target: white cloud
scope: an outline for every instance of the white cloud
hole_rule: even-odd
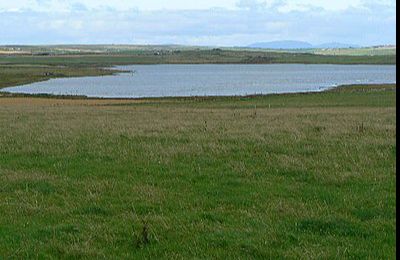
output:
[[[250,8],[269,7],[274,4],[285,5],[293,9],[300,8],[301,10],[304,6],[308,6],[330,10],[343,10],[352,7],[357,7],[366,2],[387,3],[395,6],[395,0],[384,0],[380,1],[376,0],[337,0],[333,1],[319,0],[206,0],[198,1],[176,0],[124,0],[103,1],[93,0],[12,0],[0,0],[0,10],[5,10],[28,9],[36,11],[42,11],[53,12],[57,10],[67,11],[78,5],[87,7],[89,9],[112,9],[122,11],[132,9],[137,9],[145,11],[158,10],[203,10],[217,7],[231,10],[239,8]]]
[[[344,8],[336,6],[325,9],[317,4],[322,2],[307,0],[302,1],[268,0],[263,1],[251,0],[234,1],[232,6],[228,5],[224,8],[210,8],[202,10],[161,10],[143,11],[134,4],[135,1],[113,0],[114,5],[103,6],[103,1],[86,0],[82,1],[41,0],[15,0],[14,2],[27,4],[17,12],[12,10],[21,6],[16,5],[12,6],[9,1],[0,0],[0,29],[1,27],[0,44],[32,44],[65,43],[168,43],[211,45],[245,45],[258,41],[283,40],[287,39],[302,40],[317,43],[336,41],[364,45],[395,43],[396,29],[395,22],[396,18],[395,3],[391,0],[382,3],[369,0],[364,0]],[[127,6],[122,4],[130,2]]]

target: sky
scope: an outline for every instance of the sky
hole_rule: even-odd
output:
[[[264,42],[282,40],[296,40],[319,44],[329,42],[338,42],[366,46],[396,43],[396,0],[337,0],[333,1],[311,0],[205,0],[198,1],[180,0],[116,0],[112,1],[86,0],[0,0],[0,45],[9,44],[172,44],[222,46],[244,46],[257,42]]]

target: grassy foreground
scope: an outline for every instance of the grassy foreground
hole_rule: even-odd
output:
[[[249,98],[234,97],[133,100],[82,100],[5,97],[0,98],[0,258],[190,258],[372,258],[391,259],[395,258],[396,204],[396,99],[395,85],[381,86],[353,86],[322,93],[260,96]]]

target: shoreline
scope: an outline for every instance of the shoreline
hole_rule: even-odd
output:
[[[385,88],[385,91],[396,91],[397,83],[379,83],[377,84],[349,84],[333,86],[320,91],[298,92],[275,93],[263,94],[235,95],[220,95],[198,96],[175,96],[153,97],[140,97],[136,98],[122,97],[121,98],[115,97],[90,97],[82,95],[56,95],[43,93],[39,94],[13,93],[0,91],[0,98],[42,98],[49,99],[72,100],[83,100],[116,101],[139,101],[141,102],[146,101],[181,100],[194,101],[222,99],[239,99],[260,98],[269,96],[273,96],[308,95],[332,92],[349,88],[356,92],[358,87],[362,92],[371,91],[375,91],[381,88]]]

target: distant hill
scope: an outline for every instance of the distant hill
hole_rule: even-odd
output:
[[[253,48],[278,49],[302,49],[323,48],[329,49],[334,48],[357,48],[362,47],[354,44],[348,44],[335,42],[327,43],[316,45],[311,44],[311,43],[300,41],[294,41],[289,40],[285,41],[281,41],[261,42],[252,44],[246,47]]]

